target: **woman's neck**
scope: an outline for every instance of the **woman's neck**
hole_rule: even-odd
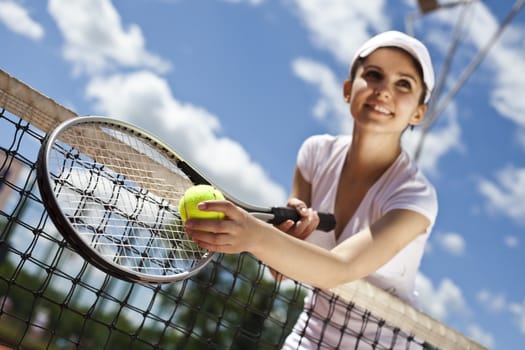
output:
[[[357,181],[369,182],[374,183],[395,161],[401,152],[401,147],[399,137],[391,138],[385,135],[371,134],[358,134],[354,132],[352,142],[349,148],[346,161],[347,173],[349,175]]]

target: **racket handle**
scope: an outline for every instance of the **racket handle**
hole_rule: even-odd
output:
[[[333,214],[321,212],[322,213],[318,213],[320,220],[318,227],[318,229],[327,232],[331,231],[335,229],[336,223],[335,217]]]
[[[296,222],[300,219],[300,215],[295,208],[283,207],[272,207],[270,211],[274,214],[274,218],[268,222],[274,224],[279,224],[287,220],[292,220]],[[325,213],[318,213],[320,220],[319,225],[316,229],[328,232],[335,228],[335,218],[333,214]]]

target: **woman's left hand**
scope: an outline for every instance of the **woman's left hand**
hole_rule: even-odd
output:
[[[319,224],[320,219],[316,211],[311,208],[308,208],[306,204],[302,201],[296,198],[291,198],[287,204],[288,207],[295,208],[300,216],[300,220],[296,222],[291,220],[287,220],[279,225],[274,225],[282,231],[302,240],[306,239],[317,227]]]

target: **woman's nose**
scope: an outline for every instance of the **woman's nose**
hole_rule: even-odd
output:
[[[379,97],[384,98],[388,98],[391,96],[391,92],[389,87],[387,83],[384,81],[380,82],[378,82],[374,87],[374,94]]]

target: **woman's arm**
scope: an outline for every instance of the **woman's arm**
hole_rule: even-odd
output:
[[[290,195],[290,199],[295,198],[303,201],[306,206],[309,207],[311,206],[311,185],[303,176],[299,168],[296,165],[294,172],[293,180]]]
[[[410,210],[394,210],[388,213],[369,228],[354,235],[330,251],[293,237],[266,223],[252,217],[249,213],[227,201],[210,201],[199,204],[201,210],[223,211],[226,216],[226,220],[187,220],[186,225],[188,233],[201,247],[214,251],[228,253],[250,252],[263,262],[289,277],[316,287],[326,289],[367,276],[392,259],[399,251],[420,234],[424,232],[430,223],[425,216]]]

